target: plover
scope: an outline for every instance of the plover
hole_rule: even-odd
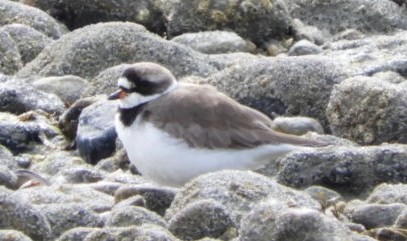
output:
[[[271,129],[272,121],[265,115],[258,111],[241,104],[210,86],[183,83],[179,83],[169,70],[158,64],[147,62],[135,63],[125,70],[118,81],[119,90],[109,96],[110,100],[119,99],[118,111],[115,118],[115,127],[118,135],[122,142],[130,160],[137,168],[143,176],[159,184],[170,186],[181,186],[189,180],[201,174],[219,170],[230,169],[243,170],[256,168],[287,153],[307,147],[325,146],[325,143],[292,135],[276,132]]]

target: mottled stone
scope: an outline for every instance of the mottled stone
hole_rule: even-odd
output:
[[[164,227],[167,225],[164,219],[156,213],[142,207],[130,206],[122,206],[116,207],[116,205],[108,216],[106,222],[106,226],[127,227],[133,225],[140,226],[143,224],[153,224]]]

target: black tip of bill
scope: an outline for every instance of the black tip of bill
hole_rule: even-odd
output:
[[[108,100],[115,100],[120,99],[122,94],[122,90],[118,90],[108,96]]]

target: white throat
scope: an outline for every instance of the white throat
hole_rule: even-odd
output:
[[[126,98],[120,100],[119,105],[119,107],[123,109],[127,109],[132,108],[144,103],[148,102],[168,93],[174,90],[178,87],[178,82],[174,81],[169,87],[167,90],[162,93],[153,95],[145,96],[141,95],[137,93],[133,93],[129,94]]]

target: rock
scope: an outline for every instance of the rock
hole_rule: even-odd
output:
[[[84,79],[77,76],[68,75],[64,76],[49,77],[43,78],[37,80],[32,83],[35,88],[48,93],[52,93],[60,97],[63,102],[67,105],[71,105],[72,104],[79,99],[84,91],[88,86],[88,81]]]
[[[76,75],[86,79],[90,79],[94,77],[101,71],[112,66],[124,63],[131,63],[141,61],[150,61],[157,62],[169,68],[177,77],[187,75],[194,74],[200,76],[204,76],[216,70],[213,66],[209,65],[205,56],[179,44],[164,40],[158,36],[146,31],[144,27],[135,23],[114,22],[110,23],[103,23],[87,26],[76,30],[65,35],[41,52],[36,59],[23,67],[17,75],[23,78],[29,78],[35,76],[51,76]],[[158,48],[161,51],[151,51]]]
[[[39,206],[43,208],[41,205],[55,204],[64,205],[62,204],[71,205],[77,204],[90,209],[97,213],[109,211],[113,207],[114,203],[113,197],[109,195],[95,190],[91,187],[86,184],[61,184],[59,185],[43,186],[39,186],[35,188],[30,188],[20,189],[14,192],[14,196],[21,199],[25,200],[33,205]],[[52,181],[56,179],[50,180]]]
[[[379,228],[370,230],[365,233],[366,234],[376,239],[374,240],[387,241],[403,241],[407,240],[407,233],[405,229],[390,228],[386,227],[387,228]]]
[[[294,152],[283,158],[279,163],[280,168],[278,172],[277,179],[282,184],[297,188],[301,188],[308,187],[312,185],[322,185],[338,192],[345,196],[363,196],[369,193],[376,186],[381,183],[391,183],[406,182],[406,177],[407,163],[404,161],[407,156],[407,150],[406,146],[400,145],[381,145],[383,146],[361,147],[330,147],[308,151]]]
[[[324,134],[324,132],[323,128],[320,123],[316,120],[312,118],[304,117],[284,117],[280,116],[280,117],[275,118],[272,123],[272,128],[277,131],[287,133],[289,134],[300,135],[306,134],[308,132],[315,132],[319,134]]]
[[[330,127],[334,135],[353,140],[361,144],[379,144],[385,142],[392,142],[407,143],[407,135],[405,135],[407,128],[403,123],[407,123],[407,90],[401,86],[382,81],[376,78],[360,76],[348,79],[342,82],[333,89],[326,111],[328,119],[330,123]]]
[[[88,167],[70,167],[72,168],[61,170],[61,175],[70,183],[92,183],[97,182],[103,180],[106,175],[106,173],[96,169]]]
[[[173,38],[171,41],[179,43],[189,47],[199,52],[209,54],[217,54],[235,52],[255,52],[256,46],[252,43],[243,39],[234,32],[220,31],[205,31],[207,32],[191,33],[186,33],[179,36]]]
[[[178,214],[181,210],[195,202],[205,200],[212,200],[225,206],[234,224],[239,225],[240,221],[245,214],[251,210],[254,205],[266,197],[278,197],[281,203],[288,203],[292,206],[308,207],[314,209],[320,209],[320,205],[316,201],[312,200],[309,196],[295,190],[286,187],[279,184],[273,180],[259,174],[248,171],[220,171],[199,176],[188,183],[178,192],[165,215],[166,220],[170,220]]]
[[[227,231],[226,230],[235,226],[229,215],[226,207],[212,200],[201,200],[189,204],[182,209],[170,219],[168,227],[169,231],[182,240],[197,240],[206,237],[210,237],[217,238]]]
[[[40,32],[33,28],[23,24],[19,24],[15,23],[15,24],[4,25],[4,26],[0,28],[0,32],[4,31],[8,33],[12,38],[16,44],[18,48],[22,63],[25,64],[33,60],[43,49],[43,48],[52,43],[52,39],[48,37],[43,33]]]
[[[18,117],[14,115],[0,112],[0,144],[4,145],[11,151],[15,154],[21,153],[21,152],[34,149],[36,144],[40,144],[53,145],[52,138],[56,138],[58,134],[58,130],[54,127],[46,117],[36,113],[32,114],[33,120],[23,121]]]
[[[160,10],[154,1],[146,0],[138,0],[137,2],[129,1],[122,1],[116,2],[95,0],[86,2],[75,0],[54,2],[45,0],[38,0],[34,1],[28,0],[21,0],[26,4],[39,8],[49,13],[53,17],[64,23],[70,29],[75,29],[98,22],[125,21],[135,22],[143,25],[148,29],[153,32],[161,34],[165,32],[165,20]]]
[[[355,29],[347,29],[345,30],[340,32],[333,36],[332,40],[335,42],[341,40],[356,40],[361,39],[367,37],[363,33]]]
[[[332,35],[325,31],[322,31],[316,27],[304,24],[300,19],[296,18],[293,20],[294,26],[295,32],[294,32],[296,41],[297,40],[307,40],[317,45],[320,45],[326,42],[330,39],[331,36]]]
[[[377,186],[372,192],[366,200],[366,201],[370,203],[387,204],[398,203],[402,203],[407,205],[407,184],[399,183],[401,184],[394,184],[384,183],[382,184]]]
[[[397,218],[394,224],[394,227],[398,228],[407,229],[407,211],[405,208]]]
[[[60,204],[46,204],[36,206],[40,208],[50,224],[51,229],[53,232],[54,237],[58,237],[64,232],[76,227],[101,227],[104,223],[101,217],[87,206],[84,206],[79,203],[62,203]]]
[[[105,100],[103,101],[97,102],[85,108],[80,115],[76,139],[77,147],[81,156],[82,156],[87,163],[95,164],[102,159],[111,156],[114,152],[116,148],[116,141],[117,135],[114,126],[114,121],[115,111],[117,108],[117,103],[112,101]]]
[[[133,196],[139,195],[143,197],[146,203],[146,208],[150,210],[155,212],[160,215],[163,216],[168,207],[170,206],[174,198],[175,194],[175,190],[170,188],[164,187],[157,187],[145,185],[131,185],[129,186],[124,186],[118,189],[115,193],[115,199],[116,203],[123,200]]]
[[[104,100],[107,98],[104,96],[95,96],[91,97],[85,98],[78,100],[69,107],[69,109],[64,112],[59,118],[58,126],[63,134],[69,139],[67,140],[74,140],[76,137],[78,124],[80,115],[85,108],[98,101]]]
[[[241,103],[257,109],[269,116],[273,114],[290,116],[295,115],[306,116],[314,118],[321,122],[324,127],[327,123],[326,116],[324,111],[329,99],[330,94],[334,85],[341,82],[349,74],[346,69],[342,68],[340,62],[334,62],[329,58],[317,56],[301,56],[299,57],[288,57],[266,58],[250,62],[244,65],[236,65],[214,74],[207,78],[204,83],[208,83],[215,86],[221,91],[226,93]]]
[[[382,72],[378,72],[373,75],[375,78],[383,80],[393,84],[399,84],[406,81],[406,78],[405,78],[398,73],[393,71],[386,71]]]
[[[285,1],[287,7],[293,18],[298,18],[308,25],[316,26],[323,31],[329,32],[333,34],[348,28],[352,28],[360,30],[363,32],[375,33],[380,32],[385,33],[399,29],[406,29],[407,23],[407,18],[406,9],[401,7],[390,1],[384,1],[376,0],[372,1],[358,0],[344,0],[340,1],[336,0],[310,2],[306,0],[295,0],[293,1]]]
[[[67,32],[66,28],[59,24],[54,19],[44,12],[36,8],[31,7],[20,3],[16,3],[11,1],[5,0],[0,0],[0,9],[2,9],[2,13],[0,17],[0,26],[8,24],[17,23],[26,25],[31,27],[51,38],[56,39],[60,37]]]
[[[129,170],[130,168],[130,162],[126,152],[124,148],[118,148],[118,143],[117,145],[118,139],[116,143],[116,150],[117,150],[113,156],[103,159],[98,162],[95,167],[98,169],[109,172],[114,172],[120,169],[123,170]]]
[[[142,207],[128,206],[124,206],[120,207],[115,207],[109,215],[106,221],[106,226],[123,227],[127,227],[133,225],[140,226],[143,224],[153,224],[164,227],[166,226],[166,222],[162,217],[155,213]]]
[[[61,236],[57,241],[75,241],[79,240],[94,241],[115,241],[128,240],[131,236],[131,240],[138,241],[151,240],[174,241],[181,241],[174,237],[170,232],[159,226],[148,224],[140,226],[120,227],[106,227],[102,229],[90,228],[78,228],[72,229]]]
[[[141,207],[145,207],[146,206],[146,202],[144,198],[140,195],[136,195],[131,197],[130,197],[119,202],[115,205],[115,208],[119,208],[131,206]]]
[[[36,172],[47,174],[47,175],[59,177],[57,174],[67,169],[74,167],[82,166],[86,165],[83,159],[71,152],[59,150],[60,151],[51,152],[44,155],[30,155],[26,154],[27,158],[32,159],[34,163],[30,169]]]
[[[7,188],[12,189],[16,189],[19,187],[18,182],[17,176],[8,168],[6,166],[0,165],[0,186],[4,186]]]
[[[294,56],[309,55],[313,55],[318,54],[322,52],[322,48],[314,44],[307,40],[302,40],[292,45],[288,53],[289,56]]]
[[[323,208],[326,208],[339,202],[339,201],[343,201],[343,197],[338,193],[333,190],[320,186],[313,186],[306,188],[304,191],[310,195],[311,197],[319,202]]]
[[[23,64],[21,58],[18,48],[17,44],[15,42],[8,32],[5,31],[0,28],[0,72],[10,75],[13,74],[22,68]]]
[[[15,241],[32,241],[32,239],[21,232],[16,230],[0,230],[0,240]]]
[[[41,110],[46,112],[50,114],[61,114],[64,110],[64,106],[61,100],[57,96],[40,91],[37,90],[32,87],[21,82],[7,82],[5,83],[0,83],[0,111],[5,112],[10,112],[16,114],[21,114],[28,111],[33,110]]]
[[[217,2],[217,4],[201,0],[194,0],[181,4],[176,0],[162,2],[162,7],[165,15],[169,21],[167,27],[167,32],[170,37],[189,32],[197,32],[209,30],[223,30],[230,29],[244,38],[248,38],[256,44],[259,45],[276,36],[290,35],[290,31],[292,26],[292,20],[285,6],[283,1],[250,1]]]
[[[319,54],[331,58],[330,62],[346,62],[347,64],[343,67],[354,76],[364,75],[369,76],[379,72],[392,71],[398,73],[402,76],[407,76],[407,54],[404,45],[407,44],[407,31],[400,31],[390,35],[374,35],[360,39],[354,40],[346,40],[331,42],[327,42],[323,47],[324,51]]]
[[[31,239],[41,241],[48,241],[52,240],[53,235],[51,227],[47,219],[39,209],[34,206],[29,202],[23,199],[17,197],[2,187],[0,187],[0,216],[2,217],[0,220],[0,226],[3,229],[12,229],[20,231],[30,237]]]
[[[407,210],[407,205],[398,203],[390,204],[369,204],[358,201],[354,201],[347,204],[344,211],[345,215],[349,217],[353,222],[362,224],[367,228],[365,229],[370,229],[382,227],[391,226],[395,223],[397,219],[402,212]]]
[[[242,219],[241,230],[241,234],[238,240],[243,241],[255,240],[260,241],[272,240],[309,241],[313,240],[324,241],[334,241],[350,240],[359,241],[374,241],[374,239],[351,232],[348,228],[336,219],[325,216],[316,210],[305,208],[291,208],[286,204],[282,204],[274,198],[258,205]]]
[[[16,162],[15,158],[10,150],[9,150],[4,146],[0,144],[0,160],[1,166],[11,169],[15,169],[18,167]]]

